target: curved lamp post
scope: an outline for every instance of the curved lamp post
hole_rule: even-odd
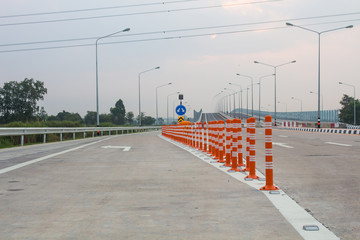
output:
[[[320,89],[320,38],[321,34],[328,32],[334,31],[347,28],[351,28],[354,26],[352,25],[346,26],[344,27],[327,30],[319,32],[314,30],[310,29],[300,26],[287,22],[286,25],[289,26],[295,27],[308,31],[318,34],[318,128],[320,128],[320,98],[321,94]]]
[[[241,119],[242,111],[242,91],[243,93],[242,86],[240,84],[232,83],[230,81],[229,85],[232,85],[240,87],[239,96],[239,100],[238,102],[240,110],[239,112],[240,116]]]
[[[158,122],[158,88],[159,88],[170,85],[173,83],[169,82],[171,83],[164,84],[156,87],[156,122]]]
[[[300,114],[301,112],[299,119],[300,121],[302,117],[302,100],[294,97],[290,98],[294,100],[300,101]]]
[[[253,85],[253,78],[250,76],[244,75],[237,73],[236,75],[248,78],[251,80],[251,84],[252,94],[252,117],[253,115],[253,95],[254,97],[253,87],[254,83]]]
[[[274,117],[275,127],[276,125],[276,108],[277,104],[276,97],[277,99],[276,90],[276,73],[277,67],[283,66],[289,64],[297,62],[295,61],[297,60],[292,60],[294,61],[283,63],[284,64],[275,65],[271,65],[269,64],[256,61],[254,61],[254,63],[259,64],[265,65],[266,66],[273,67],[274,69],[274,74],[275,78],[274,85]]]
[[[115,32],[111,34],[97,38],[95,43],[96,47],[96,104],[97,122],[97,127],[99,127],[99,105],[98,88],[98,41],[101,39],[109,37],[117,34],[122,32],[126,32],[130,31],[130,28],[127,28],[120,31]]]
[[[179,91],[174,93],[173,93],[167,96],[167,122],[169,125],[169,114],[168,107],[169,97],[176,94],[177,94],[181,93]]]
[[[141,74],[154,70],[160,69],[160,67],[157,67],[150,69],[139,73],[138,76],[138,87],[139,101],[138,106],[139,104],[139,126],[141,126],[141,95],[140,86]]]
[[[259,120],[260,122],[261,113],[260,115],[261,109],[261,81],[262,79],[267,77],[274,76],[274,74],[270,74],[268,75],[267,75],[259,77]]]

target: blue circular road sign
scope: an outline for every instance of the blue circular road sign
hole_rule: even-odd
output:
[[[178,105],[175,110],[178,115],[181,116],[185,114],[186,112],[186,107],[182,105]]]

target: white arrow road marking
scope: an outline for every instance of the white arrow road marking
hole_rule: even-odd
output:
[[[281,143],[273,142],[273,145],[277,145],[285,148],[294,148],[294,147],[286,145],[285,143]]]
[[[110,146],[102,146],[102,148],[107,149],[123,149],[123,151],[129,151],[131,148],[131,146],[112,146],[108,145]]]
[[[348,146],[349,147],[353,145],[351,145],[338,143],[330,142],[326,142],[324,143],[329,144],[341,146]]]

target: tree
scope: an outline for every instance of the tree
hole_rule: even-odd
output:
[[[45,121],[48,117],[48,115],[45,110],[44,107],[41,107],[40,111],[38,112],[37,117],[40,119],[38,120]]]
[[[40,81],[35,81],[31,78],[32,79],[25,78],[22,82],[11,81],[4,84],[3,88],[0,88],[0,122],[4,123],[8,123],[14,121],[29,121],[36,120],[39,112],[39,106],[37,106],[37,102],[44,99],[44,96],[47,92],[47,88],[44,87],[44,83]]]
[[[342,108],[340,110],[339,117],[340,121],[344,123],[353,124],[354,122],[354,98],[345,94],[340,102],[340,103],[342,106]],[[359,100],[356,100],[356,124],[359,125],[360,123],[360,104]]]
[[[160,125],[164,125],[165,123],[164,119],[160,117],[159,119],[158,117],[158,121],[157,124]]]
[[[119,125],[121,125],[125,123],[125,114],[126,112],[125,107],[122,100],[120,99],[116,102],[115,107],[116,108],[110,108],[110,111],[112,115],[112,123]]]
[[[110,114],[100,114],[99,116],[100,126],[101,124],[102,123],[111,123],[112,121],[112,115]]]
[[[61,121],[68,121],[79,122],[83,122],[83,120],[79,114],[78,113],[74,113],[66,112],[64,109],[63,111],[58,113],[56,117],[56,120]]]
[[[131,125],[133,124],[134,120],[134,113],[130,111],[131,112],[127,112],[125,117],[127,122]]]
[[[142,112],[141,115],[141,125],[153,125],[155,123],[156,119],[150,116],[146,116],[144,112]],[[137,121],[139,121],[139,114],[137,117]]]
[[[97,123],[97,113],[94,111],[87,111],[87,113],[84,118],[85,124],[88,126],[92,125],[96,125]]]
[[[148,125],[146,126],[153,125],[155,123],[156,119],[150,116],[145,116],[142,122],[143,124],[144,125]]]

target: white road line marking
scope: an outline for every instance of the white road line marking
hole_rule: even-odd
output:
[[[281,143],[273,142],[273,145],[282,146],[280,147],[289,148],[294,148],[294,147],[286,145],[285,143]]]
[[[279,135],[279,137],[285,138],[289,137],[284,135]]]
[[[268,191],[262,191],[265,195],[286,219],[305,240],[317,240],[321,239],[332,240],[341,240],[336,235],[323,225],[319,222],[310,214],[292,199],[283,191],[279,189],[280,194],[272,194]],[[200,157],[191,152],[194,155],[205,162],[211,165],[236,179],[241,182],[246,184],[260,191],[259,188],[265,185],[265,182],[257,181],[244,181],[244,174],[229,173],[227,168],[219,168],[223,164],[212,161],[208,161],[204,159],[209,157]],[[189,152],[188,147],[184,145],[159,135],[159,137]],[[304,231],[303,228],[304,225],[316,225],[319,227],[319,231]],[[266,178],[263,174],[256,169],[256,175],[262,178]]]
[[[349,147],[353,145],[345,144],[330,142],[324,142],[327,144],[336,145],[341,146],[345,146]]]
[[[9,167],[2,169],[0,169],[0,174],[6,173],[29,165],[35,163],[48,159],[53,157],[67,153],[73,151],[89,146],[109,139],[111,138],[107,138],[98,141],[87,144],[74,148],[66,150],[56,153],[52,154],[42,157],[25,162]]]
[[[131,146],[112,146],[108,145],[110,146],[103,146],[100,148],[109,149],[123,149],[123,151],[129,151],[131,148]]]

